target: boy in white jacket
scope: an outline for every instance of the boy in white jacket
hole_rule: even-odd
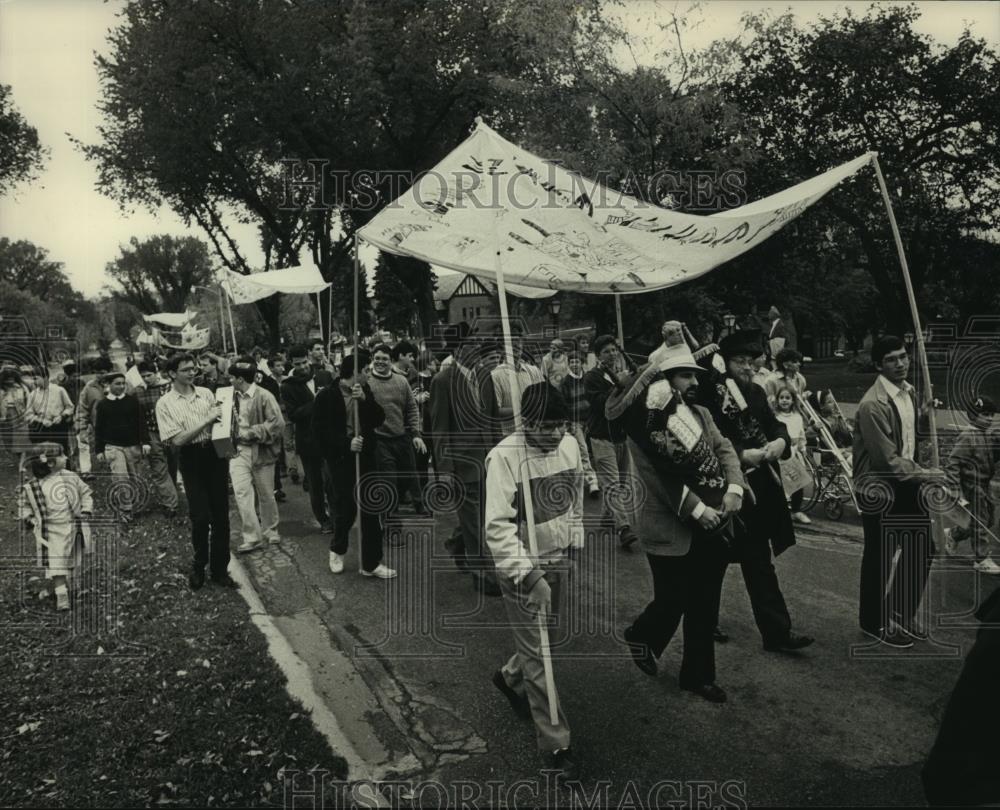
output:
[[[492,679],[520,716],[533,719],[544,768],[556,771],[557,780],[575,779],[569,728],[557,697],[558,724],[551,724],[542,659],[541,636],[536,616],[543,607],[549,619],[558,614],[568,586],[569,551],[583,547],[583,470],[576,439],[567,432],[568,411],[560,391],[545,382],[528,385],[522,397],[523,428],[502,440],[486,457],[486,541],[494,561],[517,650]],[[530,481],[537,554],[529,553],[523,487],[525,478]]]

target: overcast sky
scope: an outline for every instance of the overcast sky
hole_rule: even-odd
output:
[[[37,184],[21,187],[0,201],[0,235],[15,239],[27,239],[48,250],[52,259],[63,262],[73,284],[87,295],[97,294],[106,282],[104,268],[131,236],[142,238],[158,233],[187,234],[181,220],[167,209],[154,214],[144,210],[125,213],[95,190],[96,171],[69,142],[66,132],[89,143],[97,139],[99,85],[94,63],[94,52],[106,52],[106,37],[123,3],[113,0],[0,0],[0,82],[12,85],[14,102],[52,153]],[[748,11],[768,10],[777,15],[790,8],[802,22],[829,15],[851,5],[862,15],[870,3],[817,2],[779,3],[714,0],[702,4],[700,25],[685,33],[685,46],[699,48],[717,38],[737,35],[740,17]],[[948,44],[954,44],[967,22],[975,34],[1000,46],[1000,2],[919,2],[923,16],[917,28]],[[627,0],[621,13],[636,41],[635,52],[640,62],[653,62],[657,53],[669,45],[669,38],[655,24],[672,9],[683,11],[691,4],[646,0]],[[263,263],[253,227],[234,228],[242,252],[253,262]],[[197,227],[189,232],[202,237]]]

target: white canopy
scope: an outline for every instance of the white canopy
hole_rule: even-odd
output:
[[[277,293],[298,294],[316,294],[330,285],[323,278],[317,266],[303,266],[294,267],[245,275],[226,270],[221,279],[233,303],[238,304],[250,303]]]
[[[149,315],[144,315],[144,320],[149,323],[154,323],[174,329],[181,329],[195,317],[197,313],[186,312],[181,313],[157,313]]]
[[[642,292],[670,287],[699,276],[749,250],[779,230],[835,186],[872,161],[872,152],[770,197],[745,206],[710,216],[685,215],[646,203],[586,179],[505,140],[485,124],[479,123],[471,136],[358,232],[360,237],[387,252],[414,257],[447,268],[487,278],[495,277],[498,263],[507,282],[530,287],[600,293]]]

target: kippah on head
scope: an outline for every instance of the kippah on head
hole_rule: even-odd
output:
[[[125,378],[125,373],[121,371],[114,370],[103,375],[102,380],[102,384],[110,384],[114,380],[118,378]]]
[[[775,359],[779,363],[784,363],[789,361],[802,363],[803,358],[802,354],[793,348],[785,348],[779,351]]]
[[[140,374],[151,373],[155,373],[157,370],[155,363],[149,360],[143,360],[137,364],[137,369]]]
[[[229,374],[247,382],[253,382],[256,376],[258,370],[257,363],[252,356],[245,355],[239,357],[230,364],[228,370]]]
[[[290,351],[289,355],[292,359],[308,357],[309,351],[308,347],[304,345],[293,346]]]
[[[565,401],[559,389],[546,382],[538,382],[530,385],[524,390],[521,401],[521,412],[523,420],[533,423],[544,421],[564,421],[568,419],[568,411]]]

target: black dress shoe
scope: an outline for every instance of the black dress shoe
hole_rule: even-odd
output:
[[[542,770],[552,772],[557,784],[577,781],[578,777],[577,765],[571,749],[567,747],[550,753],[546,752],[542,754]]]
[[[800,650],[813,644],[815,640],[813,637],[789,633],[785,639],[779,642],[765,642],[763,646],[766,651],[779,652],[788,652]]]
[[[691,686],[681,687],[686,691],[690,691],[713,703],[726,703],[727,697],[725,691],[713,683],[709,684],[703,684],[696,686]]]
[[[531,720],[531,714],[530,705],[526,695],[518,693],[508,685],[501,671],[497,670],[493,675],[492,682],[497,688],[508,700],[512,708],[517,715],[523,719]]]
[[[713,633],[713,638],[715,642],[720,643],[727,643],[730,639],[729,635],[725,632],[719,626],[715,626]]]
[[[211,581],[215,584],[220,586],[234,589],[238,589],[239,587],[238,583],[227,573],[220,576],[212,576]]]
[[[631,626],[624,630],[623,635],[629,646],[633,661],[641,671],[650,676],[656,676],[658,671],[657,661],[649,645],[645,643],[636,640]]]
[[[189,585],[192,590],[198,590],[205,584],[205,574],[203,568],[193,567],[189,574],[188,581]]]

